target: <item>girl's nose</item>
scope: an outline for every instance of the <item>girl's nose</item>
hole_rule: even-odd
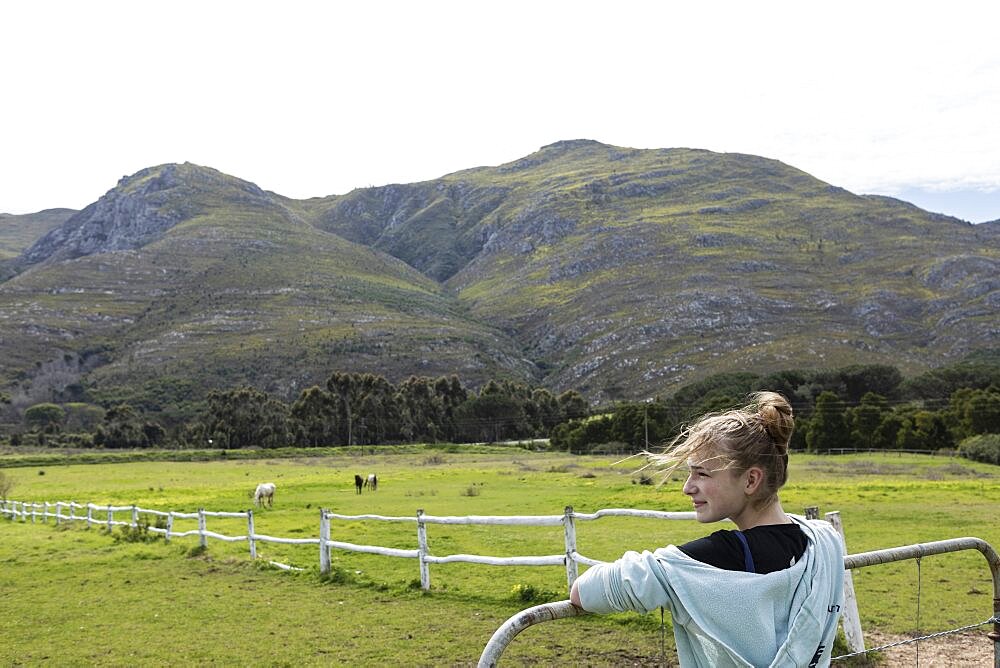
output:
[[[692,476],[688,476],[682,488],[682,492],[687,495],[691,495],[695,492],[695,487],[692,480]]]

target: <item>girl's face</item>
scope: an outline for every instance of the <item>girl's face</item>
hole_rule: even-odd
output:
[[[730,518],[739,525],[737,518],[750,507],[750,497],[747,493],[747,472],[735,472],[731,469],[714,470],[717,460],[710,459],[697,462],[689,461],[689,475],[682,489],[683,493],[691,497],[697,521],[704,523],[715,522],[723,519]]]

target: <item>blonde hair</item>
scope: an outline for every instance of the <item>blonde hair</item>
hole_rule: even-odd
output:
[[[777,492],[787,481],[788,446],[794,427],[791,405],[781,394],[766,391],[750,394],[751,403],[742,408],[706,415],[684,429],[671,443],[664,453],[646,453],[649,467],[662,472],[664,482],[677,469],[693,459],[710,470],[730,470],[740,473],[752,467],[760,467],[766,474],[753,502],[756,507],[763,508],[777,500]]]

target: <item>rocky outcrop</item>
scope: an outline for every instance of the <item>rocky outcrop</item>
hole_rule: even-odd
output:
[[[131,176],[123,177],[115,187],[98,200],[73,216],[62,225],[43,236],[23,253],[22,261],[33,264],[48,260],[64,260],[104,252],[137,249],[159,238],[168,230],[180,222],[192,217],[202,210],[206,197],[214,198],[224,195],[228,204],[254,203],[268,205],[273,203],[272,197],[253,184],[234,179],[214,170],[185,163],[184,165],[171,164],[145,169]]]

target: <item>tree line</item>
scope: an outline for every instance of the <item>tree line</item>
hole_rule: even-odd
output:
[[[456,375],[434,378],[412,376],[395,385],[380,375],[334,372],[323,386],[309,387],[290,404],[252,387],[211,391],[198,417],[168,432],[127,403],[102,409],[89,405],[36,404],[24,412],[30,434],[15,434],[10,441],[118,448],[179,446],[220,448],[353,445],[417,442],[492,442],[514,439],[550,438],[550,448],[577,453],[636,452],[668,443],[684,424],[705,413],[730,408],[743,402],[750,392],[766,389],[780,392],[791,401],[797,420],[791,448],[816,452],[861,449],[937,450],[955,448],[964,443],[983,461],[1000,460],[1000,365],[994,356],[986,355],[908,378],[891,365],[856,365],[830,370],[787,370],[766,374],[743,372],[718,374],[684,386],[671,395],[592,408],[578,392],[570,390],[554,396],[549,390],[504,380],[489,382],[477,392],[465,386]]]
[[[817,453],[855,449],[941,450],[960,447],[973,459],[1000,464],[1000,366],[990,359],[985,363],[973,361],[935,370],[906,380],[898,369],[889,365],[857,365],[831,370],[789,370],[768,374],[722,373],[683,387],[670,397],[655,397],[643,402],[623,402],[593,417],[559,424],[551,435],[552,447],[573,452],[629,451],[636,452],[670,442],[684,424],[703,414],[740,405],[749,393],[760,390],[775,390],[790,400],[797,420],[790,447]]]
[[[555,395],[548,390],[509,381],[490,381],[477,392],[464,386],[456,375],[434,378],[411,376],[396,386],[380,375],[334,372],[323,386],[314,386],[302,391],[296,400],[290,404],[249,386],[209,393],[199,417],[181,426],[171,440],[161,426],[145,417],[127,403],[110,407],[92,430],[90,444],[107,448],[132,448],[155,447],[169,444],[227,449],[255,446],[269,448],[291,445],[326,446],[415,442],[493,442],[512,439],[546,438],[556,424],[588,415],[589,405],[579,393],[571,390]],[[87,445],[86,439],[61,434],[70,417],[66,407],[44,402],[25,410],[25,422],[42,440],[67,445]]]

